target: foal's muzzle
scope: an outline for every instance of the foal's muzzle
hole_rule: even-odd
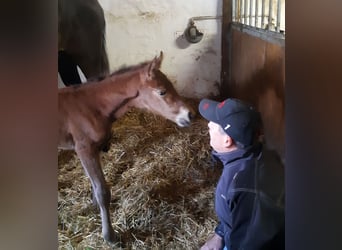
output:
[[[180,112],[181,113],[177,116],[176,121],[177,125],[181,127],[186,127],[190,126],[191,122],[195,115],[193,112],[186,109],[185,109]]]

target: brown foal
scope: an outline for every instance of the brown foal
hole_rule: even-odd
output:
[[[102,233],[105,240],[114,243],[118,239],[111,224],[109,208],[111,195],[102,170],[99,157],[100,152],[108,150],[108,146],[111,135],[111,131],[112,123],[123,115],[131,107],[145,109],[153,113],[158,114],[174,122],[181,127],[185,127],[190,125],[194,112],[182,99],[178,94],[169,79],[159,70],[163,57],[162,51],[159,56],[150,61],[118,71],[98,82],[91,82],[75,86],[59,89],[58,97],[59,105],[59,144],[58,148],[63,149],[75,150],[87,175],[90,179],[92,187],[94,200],[98,205],[100,209],[102,224]]]

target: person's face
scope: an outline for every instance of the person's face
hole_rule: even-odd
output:
[[[229,148],[231,140],[230,138],[223,130],[220,125],[211,121],[208,124],[209,129],[210,141],[210,145],[215,151],[220,152],[225,152],[229,151],[228,146]]]

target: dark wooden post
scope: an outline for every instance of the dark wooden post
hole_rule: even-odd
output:
[[[231,52],[230,54],[231,47],[231,43],[232,39],[231,34],[232,12],[232,1],[234,0],[223,0],[222,21],[222,31],[221,50],[222,54],[221,61],[221,77],[220,94],[220,98],[225,98],[229,96],[230,71],[231,65],[230,66],[231,60]]]

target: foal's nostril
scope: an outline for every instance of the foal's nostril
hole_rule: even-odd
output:
[[[195,114],[191,112],[188,112],[188,116],[191,121],[195,116]]]

